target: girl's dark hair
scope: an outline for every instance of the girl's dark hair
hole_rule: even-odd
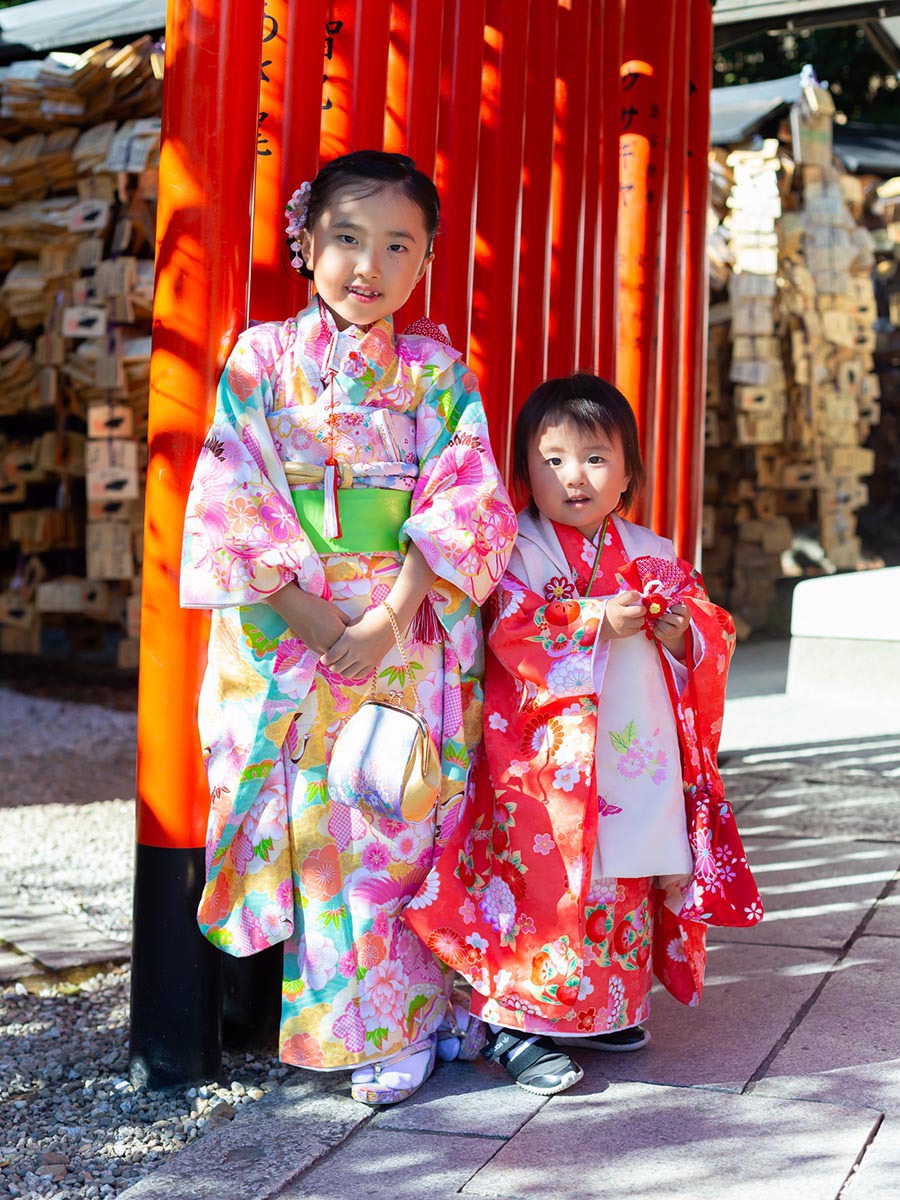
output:
[[[417,168],[413,160],[403,154],[373,150],[357,150],[341,156],[323,166],[312,181],[305,226],[309,231],[342,188],[352,185],[360,196],[371,195],[386,186],[396,187],[421,210],[428,237],[427,253],[430,252],[439,226],[440,204],[437,190],[432,180]],[[305,263],[299,272],[306,278],[313,279],[312,272]]]
[[[631,407],[625,397],[613,384],[589,373],[577,373],[567,377],[550,379],[539,385],[530,395],[517,416],[514,430],[512,471],[514,483],[529,496],[529,511],[535,516],[539,515],[534,503],[528,467],[528,454],[531,443],[549,426],[570,422],[585,433],[600,429],[608,437],[618,436],[623,452],[626,473],[631,477],[615,511],[627,511],[638,498],[644,485],[645,473],[640,452],[637,424]]]

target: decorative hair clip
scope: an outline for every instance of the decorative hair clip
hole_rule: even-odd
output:
[[[285,211],[287,218],[286,232],[291,239],[290,248],[295,254],[290,263],[297,269],[302,269],[304,265],[301,249],[300,235],[306,224],[311,190],[311,181],[304,181],[292,195],[286,206]]]

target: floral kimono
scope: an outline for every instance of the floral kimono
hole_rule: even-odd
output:
[[[467,977],[473,986],[473,1011],[487,1021],[535,1033],[598,1034],[632,1026],[648,1016],[652,972],[679,1001],[696,1005],[702,992],[707,924],[750,925],[763,913],[716,766],[727,669],[735,638],[730,617],[706,598],[698,575],[681,562],[692,623],[686,665],[678,664],[656,640],[642,634],[611,641],[598,639],[607,597],[622,589],[618,575],[635,557],[649,555],[677,562],[670,542],[615,516],[599,547],[574,530],[522,512],[516,549],[492,604],[497,612],[489,635],[485,683],[485,733],[471,795],[435,869],[405,919],[444,961]]]
[[[473,748],[480,738],[482,647],[478,608],[502,576],[515,534],[515,520],[492,458],[477,380],[430,322],[423,335],[395,337],[390,319],[339,333],[326,309],[315,304],[283,324],[262,324],[242,334],[221,378],[214,421],[196,467],[186,517],[181,587],[184,606],[214,609],[207,670],[200,699],[200,730],[212,801],[207,841],[207,880],[199,911],[200,928],[215,945],[238,957],[284,942],[281,1058],[298,1066],[329,1069],[381,1059],[436,1029],[443,1016],[452,975],[399,920],[433,864],[442,817],[460,803]],[[328,797],[325,775],[334,738],[369,690],[328,670],[265,601],[291,580],[355,618],[388,596],[411,538],[438,577],[417,619],[408,649],[414,682],[442,760],[442,788],[436,817],[413,825],[370,816]],[[392,549],[349,553],[317,550],[313,527],[299,518],[306,502],[322,498],[326,457],[339,463],[338,505],[398,503],[407,515],[393,532]],[[379,691],[397,690],[405,681],[396,649],[377,669]],[[365,500],[356,489],[380,489]]]

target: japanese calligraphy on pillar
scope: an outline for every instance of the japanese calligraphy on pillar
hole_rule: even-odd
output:
[[[335,44],[335,39],[340,33],[343,27],[343,20],[332,20],[325,23],[325,50],[324,54],[326,65],[326,69],[323,75],[323,87],[324,91],[322,107],[323,111],[327,111],[333,107],[333,102],[327,92],[329,77],[327,72],[327,64],[333,59]]]
[[[270,106],[267,101],[267,89],[271,82],[266,70],[272,67],[273,61],[271,45],[279,35],[279,23],[277,18],[270,10],[268,2],[265,6],[262,37],[263,47],[263,55],[261,64],[260,107],[258,122],[257,155],[261,157],[269,157],[272,153],[271,141],[263,127],[270,117]]]

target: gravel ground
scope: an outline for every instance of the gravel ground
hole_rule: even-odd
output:
[[[0,1196],[45,1200],[60,1197],[112,1197],[157,1167],[173,1154],[274,1088],[288,1072],[272,1055],[226,1055],[217,1077],[203,1086],[157,1091],[133,1088],[127,1077],[129,969],[106,966],[33,976],[0,988]],[[0,764],[0,877],[21,907],[53,901],[111,938],[130,937],[134,815],[133,788],[134,713],[0,689],[0,722],[6,733]]]

